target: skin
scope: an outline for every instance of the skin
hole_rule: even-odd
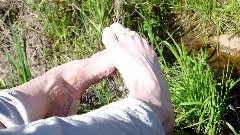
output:
[[[122,76],[127,87],[130,91],[128,97],[137,99],[143,101],[150,106],[151,109],[155,112],[162,123],[166,134],[171,134],[173,129],[174,121],[174,113],[172,104],[170,99],[170,95],[167,83],[161,70],[157,58],[156,54],[153,50],[149,45],[148,42],[137,33],[128,29],[126,29],[121,25],[119,23],[115,23],[109,27],[105,28],[103,32],[102,40],[106,47],[109,55],[114,65],[118,69]]]
[[[50,70],[41,76],[34,79],[29,82],[14,88],[13,89],[17,90],[23,97],[28,105],[29,110],[28,111],[30,115],[30,120],[33,121],[44,118],[47,118],[53,116],[65,116],[73,114],[76,114],[80,101],[79,101],[81,97],[88,87],[96,83],[100,80],[106,77],[115,71],[115,67],[107,56],[106,51],[104,51],[93,55],[91,58],[80,60],[76,60],[62,65],[54,68]]]
[[[16,90],[22,95],[28,105],[29,112],[31,121],[32,121],[53,116],[65,116],[75,114],[79,105],[79,100],[88,87],[111,74],[117,69],[118,69],[122,76],[127,87],[130,91],[128,97],[137,99],[144,102],[156,113],[164,128],[166,134],[171,134],[174,123],[174,115],[173,108],[171,103],[169,90],[165,79],[158,62],[156,54],[151,48],[146,40],[137,33],[124,28],[121,24],[115,23],[109,27],[105,28],[102,35],[103,42],[106,47],[106,50],[95,54],[91,57],[86,59],[73,61],[54,68],[42,75],[34,79],[29,82],[14,88]]]

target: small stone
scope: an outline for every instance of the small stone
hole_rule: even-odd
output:
[[[223,34],[218,37],[214,36],[216,37],[211,37],[209,40],[210,44],[214,45],[215,46],[219,45],[219,49],[223,51],[228,51],[230,54],[235,55],[239,55],[240,47],[240,36],[232,34]]]
[[[240,37],[239,35],[229,34],[223,34],[223,35],[211,37],[209,39],[209,44],[216,50],[214,55],[211,56],[215,56],[210,58],[211,60],[209,61],[216,61],[214,62],[210,62],[211,67],[216,71],[218,72],[222,72],[222,70],[229,62],[230,66],[229,64],[230,67],[234,67],[238,70],[234,71],[233,70],[233,75],[235,75],[240,76]],[[219,69],[219,71],[216,70]],[[218,47],[218,51],[217,49]]]

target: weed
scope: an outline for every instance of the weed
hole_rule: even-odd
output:
[[[11,55],[7,49],[4,49],[6,55],[8,59],[8,60],[13,72],[12,71],[9,79],[11,83],[11,87],[17,86],[15,85],[17,84],[22,84],[29,81],[32,78],[31,75],[29,68],[27,64],[28,62],[27,63],[26,45],[26,40],[24,34],[22,34],[23,47],[22,49],[21,42],[20,38],[14,29],[12,27],[11,33],[12,31],[13,40],[15,44],[15,52],[14,50],[15,57]],[[5,89],[6,87],[6,85],[4,81],[1,81],[2,87],[3,85]],[[16,73],[16,78],[14,74],[14,73]],[[19,82],[16,82],[17,81]]]

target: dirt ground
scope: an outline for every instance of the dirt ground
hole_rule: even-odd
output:
[[[49,44],[46,33],[41,25],[41,21],[37,14],[36,14],[30,10],[29,6],[22,0],[0,0],[0,61],[0,79],[2,79],[9,83],[9,78],[8,77],[11,72],[12,72],[7,59],[3,50],[4,48],[9,50],[12,55],[14,55],[14,47],[15,45],[12,38],[11,30],[11,26],[14,26],[14,29],[18,32],[20,37],[21,37],[22,33],[25,33],[27,50],[26,48],[28,63],[32,76],[35,77],[39,75],[44,73],[46,71],[46,67],[44,63],[44,52],[43,54],[44,47],[48,46]],[[30,2],[32,1],[28,1],[26,2]]]

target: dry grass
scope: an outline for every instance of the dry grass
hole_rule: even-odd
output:
[[[5,1],[0,3],[0,44],[0,56],[1,60],[0,65],[0,78],[5,78],[4,80],[9,84],[8,78],[10,72],[14,72],[9,67],[8,61],[3,50],[5,47],[9,50],[11,54],[13,54],[14,46],[13,40],[11,33],[11,27],[14,27],[16,29],[20,36],[21,36],[24,32],[27,43],[27,57],[32,75],[34,77],[35,77],[42,74],[46,71],[45,63],[44,65],[45,59],[44,55],[45,57],[44,51],[43,53],[44,48],[48,46],[48,42],[47,35],[44,29],[44,27],[42,27],[41,20],[38,15],[30,10],[30,8],[25,2],[21,1],[9,0],[10,1]]]

